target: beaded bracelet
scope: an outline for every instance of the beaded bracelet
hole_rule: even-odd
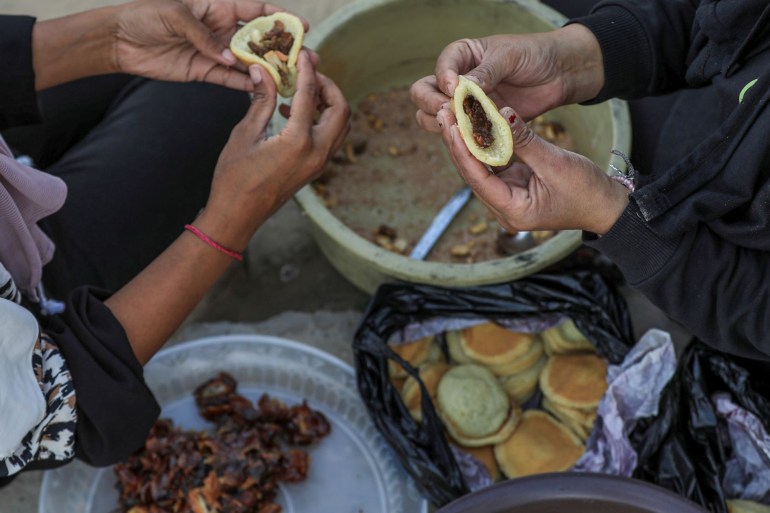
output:
[[[635,184],[634,179],[636,170],[628,157],[622,152],[616,149],[612,149],[611,153],[620,157],[623,159],[626,165],[626,173],[621,171],[611,163],[610,166],[617,174],[610,177],[612,179],[620,183],[631,192],[635,192]]]
[[[239,262],[243,260],[243,255],[235,251],[228,249],[222,246],[215,241],[210,238],[205,234],[191,224],[188,224],[183,227],[192,233],[208,245],[217,250],[233,258]]]

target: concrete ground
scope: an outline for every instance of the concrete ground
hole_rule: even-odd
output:
[[[350,340],[370,297],[344,279],[321,254],[311,234],[309,223],[294,202],[289,202],[260,229],[252,243],[246,264],[233,267],[174,337],[171,343],[217,334],[254,333],[279,336],[308,343],[328,351],[346,361],[351,362]],[[95,6],[120,3],[112,0],[0,0],[0,12],[6,14],[31,14],[43,19],[63,15]],[[38,497],[42,474],[37,471],[23,474],[9,486],[0,490],[0,513],[37,513]],[[652,327],[662,328],[672,333],[678,345],[688,338],[687,334],[637,293],[625,290],[637,335]],[[312,25],[351,0],[286,0],[276,3],[305,16]]]

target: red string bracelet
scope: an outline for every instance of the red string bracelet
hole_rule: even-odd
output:
[[[243,257],[240,253],[226,248],[222,246],[215,241],[210,238],[205,234],[194,226],[190,224],[184,225],[184,228],[192,233],[208,245],[217,250],[233,258],[238,261],[242,261]]]

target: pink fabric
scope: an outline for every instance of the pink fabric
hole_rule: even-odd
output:
[[[6,143],[0,137],[0,261],[10,273],[19,289],[36,298],[34,289],[41,281],[42,267],[52,259],[54,251],[54,244],[37,226],[37,221],[59,210],[64,203],[67,193],[66,186],[61,179],[21,164],[16,161]]]

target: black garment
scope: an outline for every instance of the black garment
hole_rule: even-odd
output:
[[[668,155],[667,149],[672,145],[676,147],[686,143],[690,138],[690,132],[680,132],[672,137],[672,130],[663,128],[667,118],[674,120],[688,119],[671,113],[676,103],[682,95],[682,91],[674,91],[666,94],[640,98],[628,98],[627,104],[630,116],[632,141],[631,150],[631,156],[635,167],[641,174],[647,174],[661,167],[662,163],[667,161]],[[598,2],[594,0],[541,0],[547,5],[555,9],[569,18],[577,18],[587,15]],[[667,134],[661,145],[661,134]]]
[[[0,16],[0,72],[0,127],[0,131],[6,127],[39,121],[36,96],[34,85],[34,75],[32,71],[32,54],[31,35],[35,19],[27,16]]]
[[[689,136],[661,151],[654,174],[640,178],[636,192],[630,195],[630,205],[609,233],[598,239],[586,233],[586,241],[609,256],[622,270],[630,283],[700,339],[722,351],[751,358],[770,360],[770,317],[766,316],[770,302],[770,119],[770,4],[765,0],[619,0],[600,3],[590,16],[577,19],[596,34],[603,52],[607,82],[598,100],[616,96],[628,98],[665,93],[683,87],[690,89],[683,92],[665,129]],[[665,145],[667,133],[661,133],[661,145]]]
[[[114,291],[123,286],[167,247],[204,206],[217,160],[233,126],[242,118],[249,105],[248,94],[213,85],[200,83],[185,84],[155,81],[119,75],[83,79],[47,90],[38,94],[43,123],[4,131],[2,135],[14,150],[31,156],[39,167],[63,179],[69,189],[63,209],[38,223],[57,245],[54,260],[44,267],[43,282],[53,295],[62,298],[77,286],[90,285]]]
[[[49,332],[67,361],[76,388],[78,417],[76,440],[76,456],[94,465],[107,465],[123,459],[142,445],[160,410],[143,377],[143,370],[132,351],[123,328],[103,303],[110,293],[124,284],[174,240],[204,205],[217,158],[233,126],[243,117],[250,103],[246,94],[207,84],[163,83],[120,75],[88,78],[35,94],[31,52],[31,35],[34,19],[26,17],[0,16],[0,130],[15,151],[31,155],[40,167],[66,181],[69,193],[63,209],[39,223],[56,244],[55,259],[44,268],[43,284],[59,298],[67,300],[64,315],[39,318],[43,329]]]
[[[152,426],[160,413],[160,409],[151,392],[144,382],[142,367],[136,359],[125,334],[110,311],[102,302],[110,294],[81,286],[69,295],[64,315],[43,319],[43,328],[58,345],[68,364],[75,386],[77,403],[76,456],[92,465],[99,466],[109,465],[121,460],[143,445]]]

